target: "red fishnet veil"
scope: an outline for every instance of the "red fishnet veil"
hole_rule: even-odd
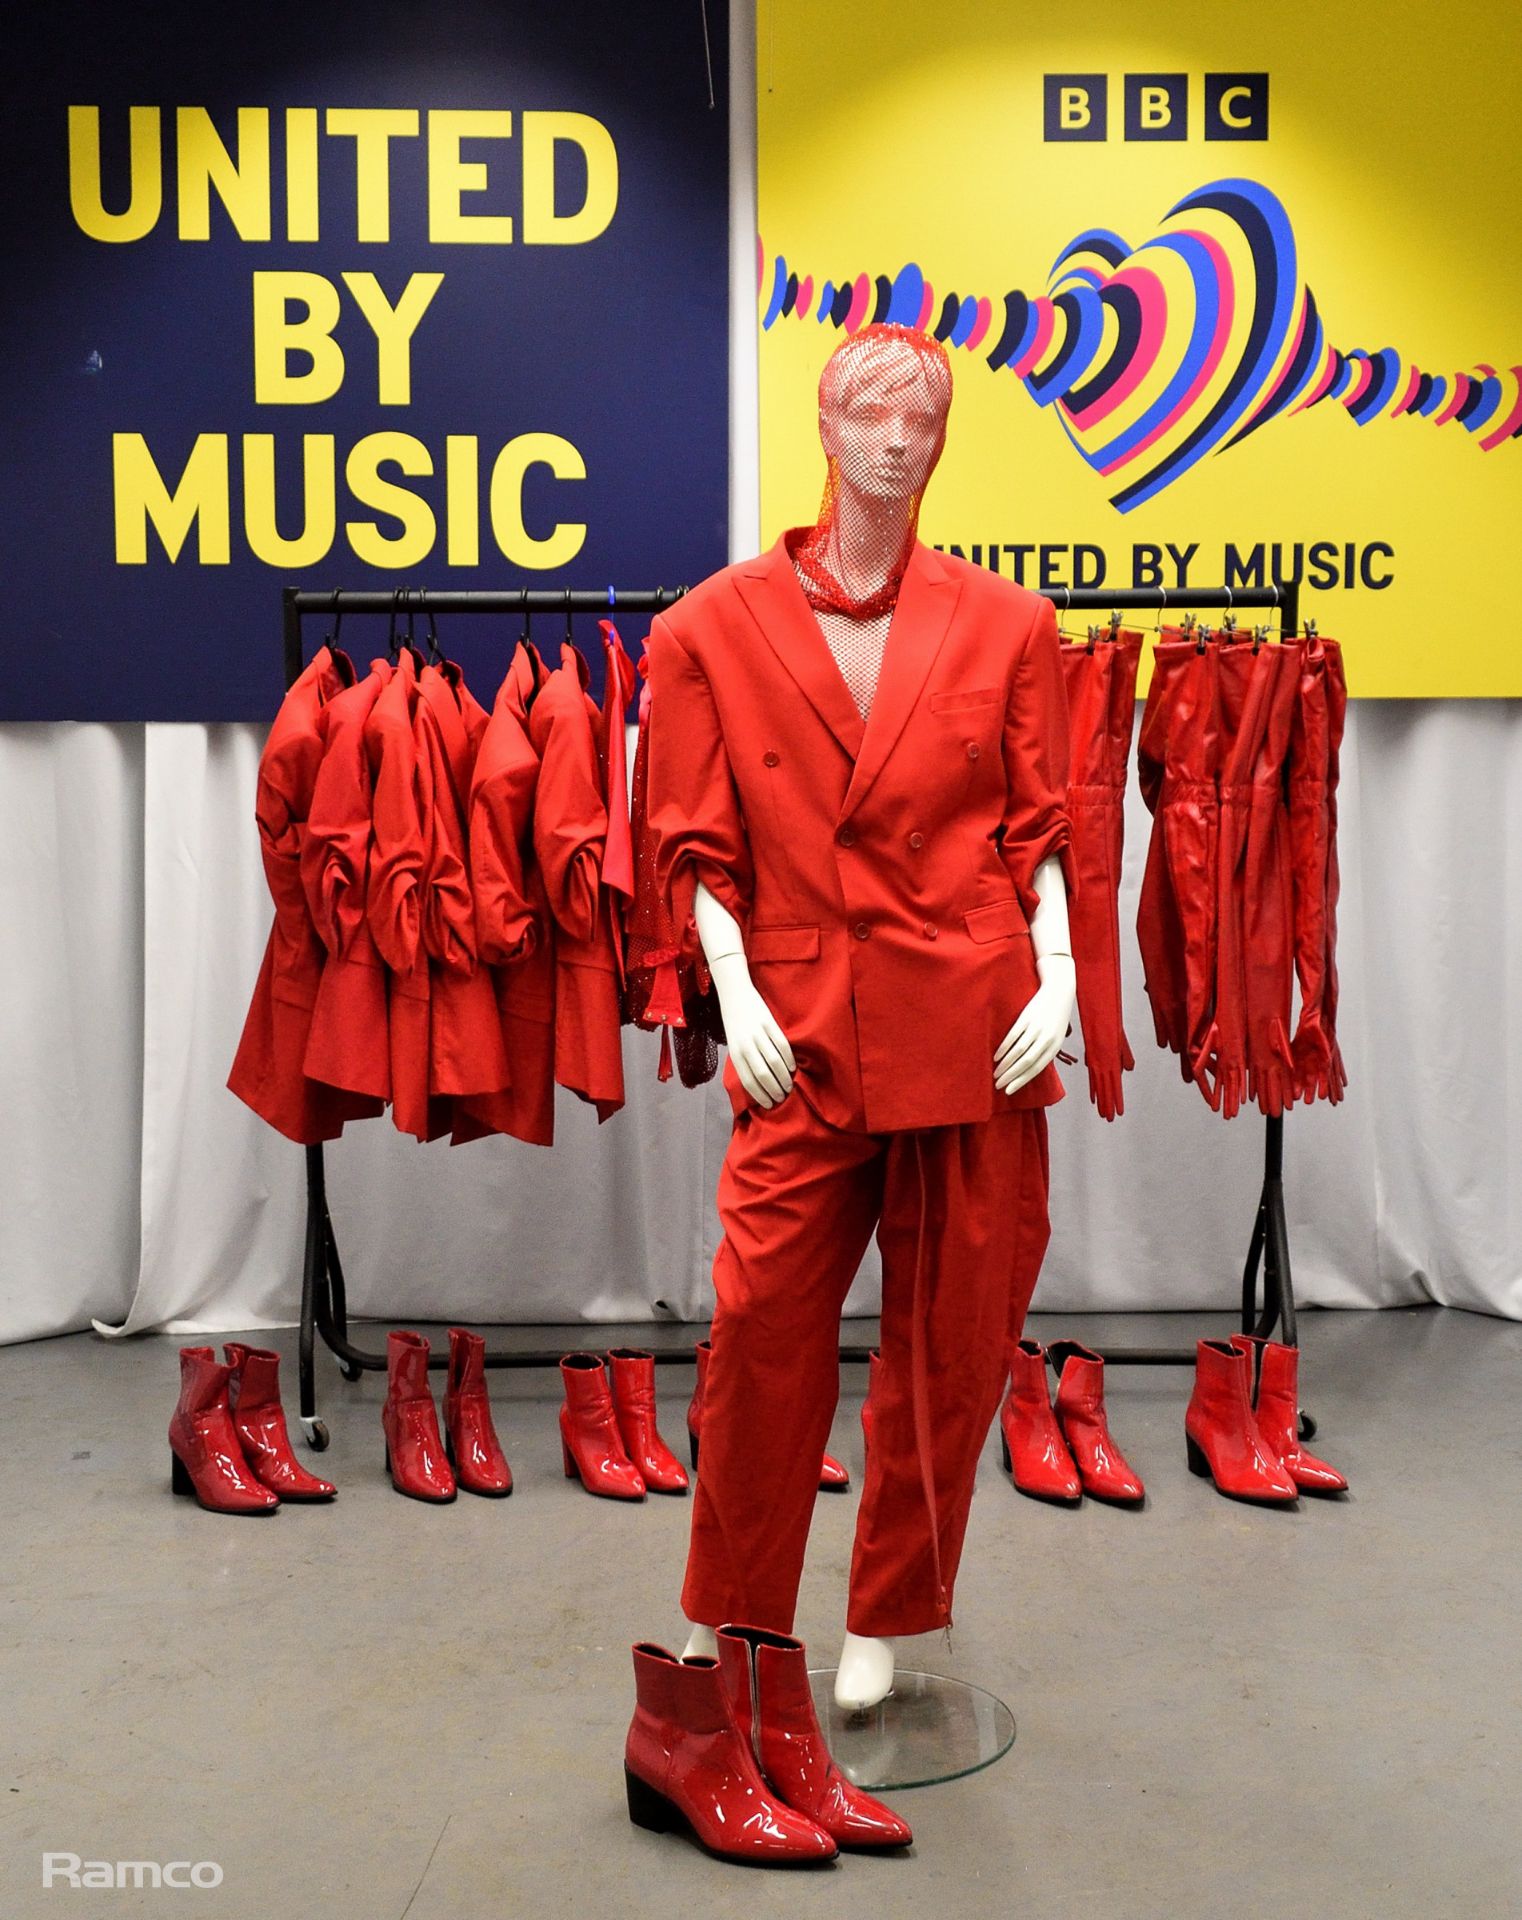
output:
[[[824,493],[815,526],[788,533],[787,546],[811,606],[868,620],[892,608],[915,541],[921,498],[943,448],[952,390],[950,362],[942,344],[918,330],[880,323],[866,327],[843,343],[826,361],[819,382],[819,427],[828,464]]]

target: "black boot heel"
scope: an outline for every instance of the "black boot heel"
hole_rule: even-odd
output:
[[[1201,1477],[1213,1478],[1206,1455],[1192,1437],[1186,1434],[1186,1444],[1188,1465],[1191,1473]]]
[[[177,1453],[171,1450],[171,1484],[173,1493],[180,1495],[193,1495],[195,1491],[194,1485],[188,1471]]]
[[[659,1793],[626,1765],[624,1769],[629,1816],[632,1823],[644,1829],[656,1832],[672,1831],[685,1824],[679,1812],[665,1796]]]

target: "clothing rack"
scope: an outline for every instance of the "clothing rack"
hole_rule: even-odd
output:
[[[286,684],[292,686],[304,668],[303,621],[307,616],[467,614],[511,615],[658,613],[679,600],[686,588],[627,591],[609,587],[593,590],[365,590],[325,592],[288,588],[283,591],[283,658]],[[309,1445],[317,1452],[327,1449],[330,1433],[316,1411],[315,1344],[319,1333],[347,1381],[357,1381],[364,1371],[385,1371],[386,1355],[359,1347],[350,1339],[344,1274],[326,1194],[324,1147],[305,1147],[307,1199],[299,1344],[299,1417]],[[1283,1190],[1283,1116],[1266,1120],[1265,1173],[1242,1279],[1242,1330],[1296,1344],[1296,1318]],[[1047,588],[1040,591],[1065,614],[1070,610],[1267,610],[1277,612],[1281,640],[1298,633],[1298,583],[1267,589],[1161,589]],[[1193,1348],[1106,1348],[1103,1358],[1111,1364],[1194,1366]],[[488,1368],[558,1367],[562,1348],[486,1353]],[[865,1362],[873,1349],[866,1345],[845,1345],[840,1351],[842,1361]],[[659,1364],[691,1363],[687,1351],[656,1351]],[[1302,1438],[1315,1433],[1315,1422],[1301,1412]],[[446,1354],[429,1355],[431,1368],[447,1367]],[[1261,1268],[1263,1301],[1257,1300]]]

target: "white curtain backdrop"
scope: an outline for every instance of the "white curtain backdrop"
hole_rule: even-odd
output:
[[[253,726],[0,727],[4,1099],[0,1109],[0,1339],[18,1340],[89,1325],[198,1332],[290,1322],[299,1304],[303,1154],[267,1130],[223,1086],[270,919],[251,817],[261,731]],[[1522,1222],[1511,1169],[1522,1162],[1517,1000],[1522,917],[1522,707],[1503,703],[1354,703],[1342,787],[1342,1033],[1352,1084],[1344,1106],[1295,1111],[1286,1124],[1287,1194],[1297,1293],[1307,1303],[1372,1306],[1428,1300],[1522,1318]],[[657,1083],[655,1038],[626,1033],[627,1108],[601,1128],[581,1103],[562,1095],[552,1151],[499,1141],[420,1148],[380,1121],[361,1124],[328,1152],[332,1204],[356,1314],[494,1321],[704,1318],[715,1235],[713,1197],[729,1121],[723,1091]],[[1053,1120],[1055,1240],[1037,1302],[1046,1309],[1223,1307],[1233,1302],[1261,1171],[1263,1123],[1253,1114],[1222,1123],[1152,1044],[1131,927],[1149,822],[1132,791],[1123,900],[1128,1025],[1138,1059],[1123,1120],[1106,1127],[1088,1105],[1079,1070]],[[852,1304],[871,1312],[877,1275],[869,1261]]]
[[[304,1156],[247,1112],[224,1086],[270,919],[251,812],[262,729],[250,726],[0,726],[0,1342],[80,1329],[198,1333],[289,1323],[299,1310]],[[1522,1162],[1522,846],[1522,703],[1352,703],[1342,785],[1341,1028],[1352,1088],[1344,1106],[1295,1111],[1286,1125],[1287,1207],[1299,1299],[1339,1307],[1436,1301],[1522,1318],[1522,1211],[1510,1170]],[[328,1153],[330,1196],[354,1314],[489,1322],[707,1317],[715,1230],[713,1199],[729,1123],[719,1082],[698,1093],[655,1081],[656,1039],[626,1033],[627,1109],[599,1129],[590,1110],[562,1094],[552,1151],[501,1141],[419,1148],[379,1120],[355,1128]],[[1123,901],[1128,1028],[1138,1060],[1122,1121],[1106,1127],[1087,1104],[1081,1068],[1053,1116],[1054,1242],[1036,1302],[1041,1308],[1221,1308],[1234,1302],[1261,1176],[1263,1123],[1254,1115],[1223,1124],[1155,1049],[1131,931],[1149,821],[1132,788]],[[731,0],[731,552],[757,550],[752,18],[749,0]],[[876,1309],[875,1253],[857,1281],[852,1310]],[[1336,605],[1312,609],[1336,633]]]

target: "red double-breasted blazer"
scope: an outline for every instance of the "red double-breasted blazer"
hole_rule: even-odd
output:
[[[1013,1097],[995,1093],[995,1049],[1039,985],[1028,929],[1034,870],[1049,854],[1067,855],[1068,722],[1055,619],[1045,599],[989,572],[916,543],[900,587],[868,720],[863,722],[780,540],[767,554],[716,573],[652,624],[649,821],[658,836],[657,879],[690,939],[693,885],[700,879],[739,921],[754,982],[788,1037],[796,1062],[795,1089],[827,1123],[871,1133],[983,1121],[1000,1111],[1051,1105],[1063,1095],[1051,1066]],[[729,1060],[723,1078],[736,1114],[752,1103]]]

